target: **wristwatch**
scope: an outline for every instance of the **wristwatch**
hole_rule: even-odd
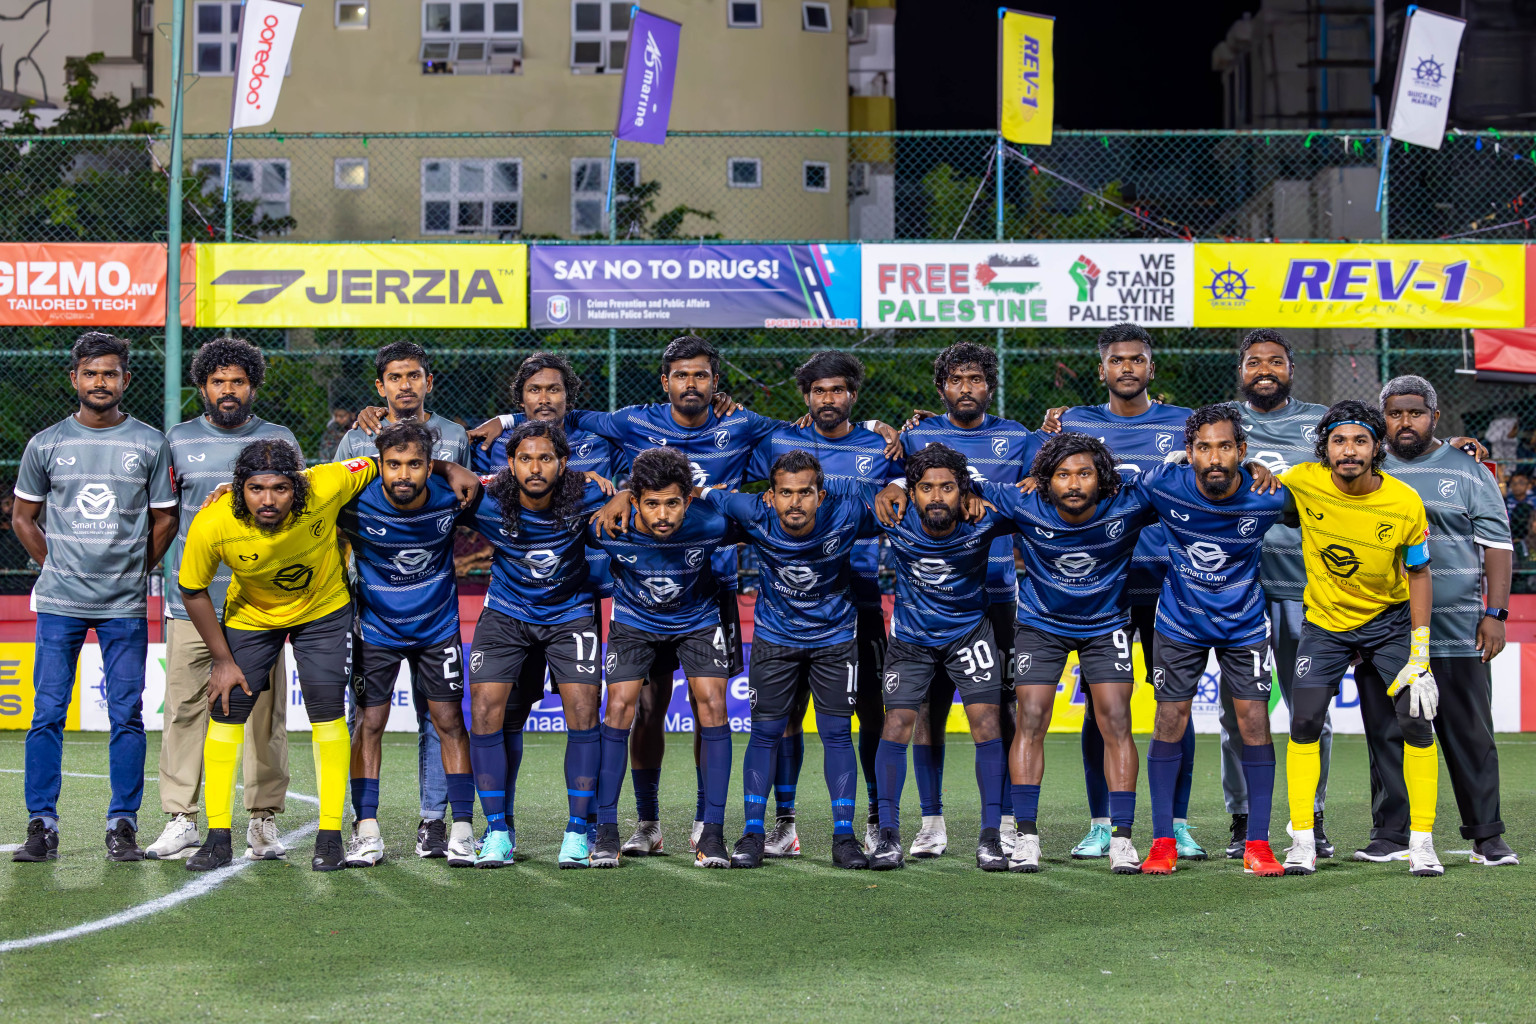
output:
[[[1507,609],[1490,607],[1485,609],[1485,615],[1492,617],[1500,621],[1507,621],[1509,617],[1509,612]]]

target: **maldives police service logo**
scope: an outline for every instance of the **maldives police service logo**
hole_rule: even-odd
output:
[[[1454,479],[1441,479],[1439,483],[1439,492],[1442,497],[1451,497],[1456,493],[1457,487],[1457,481]]]
[[[1106,535],[1111,539],[1117,539],[1124,533],[1124,523],[1122,519],[1117,518],[1106,522],[1105,527]]]
[[[1249,537],[1253,535],[1257,528],[1258,522],[1256,518],[1250,517],[1245,517],[1240,519],[1237,527],[1238,534],[1243,537]]]
[[[571,301],[566,295],[552,295],[547,302],[547,315],[550,322],[556,324],[562,324],[568,321],[571,313]]]
[[[994,455],[999,458],[1005,457],[1009,448],[1009,443],[1007,437],[995,437],[991,439],[991,449]]]
[[[78,494],[76,500],[76,507],[81,516],[91,520],[102,520],[111,515],[116,509],[116,501],[115,494],[106,484],[92,483],[84,486]]]
[[[1098,564],[1098,560],[1085,552],[1074,552],[1060,556],[1052,562],[1058,572],[1068,579],[1080,579],[1091,575]]]
[[[714,432],[714,442],[717,449],[723,450],[730,444],[730,433],[728,429],[720,429]]]

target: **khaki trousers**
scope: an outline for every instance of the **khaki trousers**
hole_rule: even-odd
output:
[[[203,773],[203,752],[209,714],[207,692],[211,671],[211,656],[195,627],[190,621],[171,619],[166,622],[166,685],[163,729],[159,765],[161,805],[164,813],[198,815]],[[246,725],[243,761],[244,805],[252,817],[282,813],[289,780],[286,731],[286,662],[281,653]]]

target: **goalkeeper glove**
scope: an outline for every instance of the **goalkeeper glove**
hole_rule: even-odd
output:
[[[1421,717],[1427,721],[1434,719],[1438,705],[1438,688],[1429,666],[1428,644],[1429,640],[1429,626],[1415,628],[1412,633],[1409,661],[1401,670],[1386,692],[1394,698],[1406,687],[1410,690],[1409,711],[1411,717]]]

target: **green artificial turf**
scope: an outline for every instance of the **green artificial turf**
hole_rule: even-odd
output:
[[[1073,862],[1067,855],[1086,823],[1077,738],[1051,737],[1041,812],[1046,860],[1040,875],[983,874],[973,866],[977,803],[968,739],[950,736],[946,796],[951,852],[892,873],[842,872],[830,866],[830,822],[818,744],[811,736],[799,792],[804,856],[753,872],[696,870],[686,854],[694,786],[689,737],[671,737],[661,795],[669,857],[628,861],[617,871],[559,871],[554,864],[565,815],[561,736],[529,736],[517,793],[518,865],[495,871],[454,869],[414,858],[414,738],[387,738],[380,813],[390,857],[378,868],[317,875],[307,868],[311,838],[298,844],[291,863],[256,863],[199,897],[137,922],[50,945],[0,954],[0,1020],[426,1021],[433,1020],[974,1020],[1003,1013],[1016,1020],[1346,1020],[1492,1022],[1536,1017],[1536,865],[1492,870],[1467,864],[1448,780],[1442,773],[1438,846],[1449,870],[1443,879],[1412,879],[1404,866],[1348,862],[1368,830],[1367,767],[1360,737],[1336,738],[1327,823],[1341,855],[1310,878],[1255,879],[1218,855],[1226,842],[1214,737],[1200,738],[1192,816],[1197,835],[1219,859],[1182,865],[1173,877],[1112,876],[1104,862]],[[105,779],[64,779],[62,859],[38,866],[0,862],[0,942],[101,919],[194,882],[182,863],[107,864],[102,851]],[[1505,819],[1516,851],[1532,853],[1536,740],[1508,735],[1501,744]],[[0,842],[23,838],[22,734],[0,735]],[[105,774],[105,736],[70,734],[65,770]],[[294,790],[314,793],[313,766],[302,736],[291,746]],[[147,784],[142,843],[159,833],[158,790]],[[288,832],[313,821],[313,806],[292,801],[280,824]],[[728,838],[740,829],[739,738]],[[1143,783],[1136,843],[1145,854],[1151,825]],[[1276,852],[1284,848],[1283,764],[1275,807]],[[918,815],[910,776],[903,810],[908,840]],[[626,783],[622,827],[632,825],[633,803]],[[151,735],[151,774],[159,748]]]

